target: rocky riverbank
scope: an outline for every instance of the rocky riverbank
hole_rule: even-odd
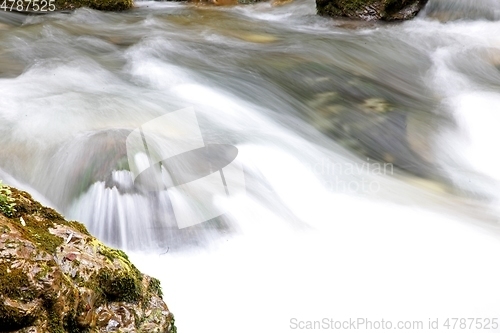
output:
[[[428,0],[316,0],[317,11],[319,15],[337,17],[342,17],[356,19],[394,21],[411,19],[425,6]],[[51,11],[55,9],[59,11],[72,10],[83,7],[99,10],[110,11],[118,11],[130,9],[134,7],[134,0],[51,0],[50,4]],[[190,0],[193,2],[202,2],[211,3],[215,5],[226,5],[247,4],[259,2],[264,0]],[[290,0],[283,1],[279,0],[275,0],[272,5],[278,5],[289,2]],[[183,0],[172,0],[175,1],[185,1]]]
[[[124,252],[106,246],[90,234],[82,224],[72,221],[66,221],[59,213],[36,202],[28,193],[0,186],[0,332],[30,333],[123,332],[163,333],[176,332],[174,317],[163,300],[159,281],[140,272],[129,260]]]

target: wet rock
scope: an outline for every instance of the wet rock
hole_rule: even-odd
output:
[[[143,274],[130,262],[126,254],[122,251],[107,247],[88,233],[85,227],[79,223],[65,220],[54,210],[42,206],[27,193],[12,189],[11,196],[15,204],[15,211],[11,214],[0,214],[0,326],[3,332],[28,333],[100,332],[156,332],[161,333],[176,332],[173,316],[163,301],[159,281]]]
[[[428,0],[316,0],[318,14],[326,16],[339,17],[345,17],[354,19],[391,21],[411,19],[424,7]]]
[[[120,11],[130,9],[134,7],[134,3],[133,0],[55,0],[55,10],[73,10],[78,8],[85,7],[98,10],[109,11]]]

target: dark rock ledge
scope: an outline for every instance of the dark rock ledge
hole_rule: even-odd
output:
[[[134,3],[133,0],[55,0],[54,4],[56,10],[71,10],[83,7],[99,10],[110,11],[118,11],[130,9],[134,7]]]
[[[316,0],[317,11],[319,15],[337,17],[342,17],[354,19],[361,19],[370,21],[374,20],[391,21],[397,21],[410,19],[416,16],[419,11],[425,6],[428,0]]]
[[[94,333],[108,332],[175,333],[174,318],[163,300],[159,281],[140,272],[129,260],[124,252],[106,246],[90,234],[82,224],[72,221],[66,221],[59,213],[37,202],[27,193],[0,184],[0,332],[31,333]]]

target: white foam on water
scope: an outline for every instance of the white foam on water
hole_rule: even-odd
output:
[[[473,166],[477,170],[488,175],[498,181],[500,180],[500,157],[498,153],[498,142],[500,142],[500,132],[496,126],[500,121],[500,94],[485,92],[472,92],[457,97],[453,103],[459,125],[463,130],[463,134],[467,139],[467,143],[463,152],[467,159]]]
[[[309,170],[295,158],[280,151],[261,147],[249,147],[241,149],[242,158],[252,160],[275,192],[297,216],[314,228],[299,232],[288,227],[279,210],[269,209],[250,196],[238,196],[228,204],[229,215],[238,223],[241,233],[209,250],[189,253],[159,255],[134,253],[130,256],[140,269],[161,279],[166,300],[176,316],[176,325],[185,332],[213,331],[226,332],[252,332],[257,329],[269,332],[291,332],[290,320],[321,320],[325,318],[344,320],[360,317],[372,320],[421,320],[427,325],[428,318],[465,317],[496,317],[500,310],[500,301],[497,296],[500,292],[500,266],[496,261],[500,248],[500,242],[480,229],[449,217],[415,208],[376,203],[365,199],[327,192]]]
[[[434,65],[429,72],[430,83],[442,97],[442,106],[455,122],[454,126],[443,127],[436,141],[438,161],[454,182],[460,187],[473,193],[489,196],[492,203],[492,208],[498,211],[500,178],[500,159],[496,147],[500,137],[495,125],[500,119],[500,94],[488,84],[481,82],[481,79],[498,80],[498,69],[494,67],[491,55],[500,52],[498,48],[499,42],[500,22],[459,22],[434,26],[443,44],[430,53]]]

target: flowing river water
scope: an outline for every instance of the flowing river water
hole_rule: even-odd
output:
[[[0,180],[31,192],[37,199],[86,224],[91,232],[109,244],[126,249],[140,269],[161,279],[166,300],[181,332],[294,332],[291,320],[352,319],[422,321],[427,332],[429,318],[496,318],[500,312],[499,218],[500,160],[496,145],[500,142],[500,5],[497,1],[431,0],[415,20],[399,24],[363,23],[316,17],[314,0],[299,0],[227,7],[173,2],[137,2],[134,11],[107,13],[83,9],[68,13],[29,16],[0,12]],[[223,208],[225,215],[179,230],[166,190],[152,192],[139,189],[133,184],[126,149],[127,136],[144,123],[188,106],[194,110],[205,144],[225,144],[237,147],[237,162],[244,170],[244,191],[228,197],[213,194],[213,204]]]

